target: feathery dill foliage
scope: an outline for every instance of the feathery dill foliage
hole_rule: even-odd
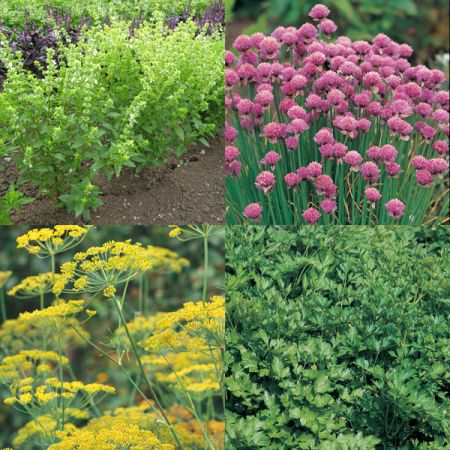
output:
[[[277,450],[281,448],[310,449],[348,448],[357,450],[387,448],[442,449],[449,443],[450,432],[448,417],[448,365],[450,270],[448,263],[450,236],[448,228],[424,229],[409,227],[282,227],[237,226],[228,228],[226,238],[227,342],[226,365],[226,449],[260,448]]]
[[[422,65],[412,66],[408,60],[414,51],[409,45],[396,43],[384,34],[379,34],[370,41],[353,41],[344,35],[330,40],[338,27],[328,17],[330,10],[319,3],[308,13],[315,23],[306,23],[298,27],[277,27],[269,37],[260,33],[239,36],[234,43],[236,53],[226,52],[226,102],[227,114],[225,164],[227,183],[228,223],[242,223],[246,221],[260,221],[265,224],[403,224],[442,223],[448,215],[448,184],[446,178],[448,166],[449,101],[448,83],[442,71],[429,69]]]
[[[58,225],[53,228],[33,229],[17,238],[17,247],[47,261],[52,271],[27,277],[8,290],[7,294],[22,299],[40,297],[40,309],[23,312],[16,318],[6,320],[6,312],[0,327],[0,383],[7,414],[21,413],[22,426],[15,432],[11,444],[16,448],[38,448],[55,450],[92,449],[205,449],[214,450],[223,448],[224,423],[223,419],[224,401],[223,369],[225,321],[225,299],[219,296],[183,303],[178,310],[145,315],[147,299],[140,288],[138,303],[133,296],[130,285],[136,278],[170,272],[180,273],[189,265],[188,261],[170,249],[154,246],[144,246],[139,243],[111,241],[74,253],[72,258],[56,269],[55,256],[73,248],[89,235],[90,228],[67,225]],[[206,226],[179,227],[181,240],[204,239],[205,257],[203,295],[208,291],[208,237],[224,232],[222,227]],[[75,355],[80,347],[85,353],[93,350],[93,357],[108,373],[99,373],[91,383],[76,378],[74,369],[83,364]],[[2,293],[13,273],[0,271],[0,288]],[[109,318],[114,327],[105,337],[104,321]],[[121,398],[109,401],[119,390]],[[97,310],[103,317],[94,325],[90,325],[97,320]],[[53,293],[52,304],[47,304]]]

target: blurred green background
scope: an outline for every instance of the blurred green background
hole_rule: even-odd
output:
[[[146,311],[150,315],[157,311],[170,311],[178,309],[183,302],[201,300],[203,276],[203,240],[199,239],[183,242],[168,236],[169,227],[150,226],[146,227],[132,226],[99,226],[90,230],[85,240],[77,247],[57,256],[57,266],[62,263],[71,259],[74,253],[85,250],[90,247],[100,245],[109,240],[123,241],[127,239],[144,244],[169,248],[190,261],[190,266],[183,269],[181,273],[148,273],[146,281]],[[98,355],[90,347],[73,347],[67,355],[70,359],[77,377],[85,382],[97,381],[100,373],[107,377],[107,382],[112,384],[119,390],[116,396],[110,396],[100,404],[103,409],[114,408],[134,401],[131,396],[128,384],[121,373],[103,357]],[[34,227],[0,227],[0,271],[12,271],[14,276],[6,283],[5,291],[27,276],[50,271],[50,259],[41,259],[29,254],[25,249],[16,249],[16,237]],[[90,307],[98,312],[85,326],[93,341],[99,343],[105,348],[109,348],[109,340],[112,336],[117,325],[117,319],[107,299],[100,298]],[[224,232],[210,237],[209,256],[209,295],[224,295]],[[17,412],[3,403],[4,389],[0,384],[0,449],[9,444],[17,431],[29,418]],[[8,319],[15,319],[21,311],[39,309],[39,299],[24,300],[6,296],[7,315]],[[125,306],[126,319],[132,320],[139,294],[138,280],[134,280],[130,285]],[[0,342],[0,359],[6,353]],[[54,298],[50,295],[46,300],[47,307]],[[170,404],[171,398],[164,399]],[[64,298],[71,297],[64,294]]]
[[[227,21],[228,44],[242,31],[249,32],[261,31],[270,33],[276,26],[299,26],[308,20],[308,12],[317,3],[325,4],[331,11],[330,17],[338,26],[337,35],[344,34],[355,40],[369,40],[379,33],[387,34],[398,43],[406,42],[415,49],[414,59],[416,63],[439,65],[448,65],[448,59],[443,55],[444,62],[436,61],[436,56],[440,54],[448,54],[449,28],[449,0],[324,0],[320,1],[312,0],[229,0]]]

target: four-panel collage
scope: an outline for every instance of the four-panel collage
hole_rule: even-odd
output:
[[[449,18],[448,0],[195,0],[0,0],[0,450],[450,450],[450,339]]]

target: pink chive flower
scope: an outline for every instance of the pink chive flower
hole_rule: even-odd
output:
[[[225,160],[229,162],[230,162],[236,159],[240,156],[239,150],[236,147],[232,146],[226,146],[225,151]]]
[[[381,148],[377,146],[373,146],[369,148],[368,148],[366,152],[367,157],[376,162],[378,162],[382,159],[381,156]]]
[[[391,131],[392,136],[396,134],[396,133],[400,134],[400,139],[405,140],[409,140],[409,136],[413,130],[413,127],[409,123],[398,117],[392,117],[387,120],[387,124]]]
[[[300,119],[296,119],[292,120],[289,126],[290,130],[296,135],[299,135],[303,133],[310,128],[309,127],[309,126],[304,120]]]
[[[308,167],[300,167],[296,172],[300,179],[300,181],[302,181],[308,179],[309,179],[310,173]]]
[[[379,156],[381,160],[385,163],[389,163],[395,161],[396,157],[397,157],[398,153],[397,149],[393,146],[389,144],[385,144],[380,148],[379,152]]]
[[[376,188],[372,187],[367,187],[365,190],[365,194],[366,198],[369,203],[374,203],[380,200],[382,196],[380,192]]]
[[[439,140],[434,142],[433,147],[434,150],[441,155],[443,155],[449,152],[449,149],[448,142],[443,140]]]
[[[411,161],[412,166],[416,169],[419,170],[427,168],[428,162],[428,160],[424,157],[422,155],[418,155],[418,156],[413,157]]]
[[[257,189],[263,191],[265,195],[269,195],[270,191],[274,189],[276,181],[275,177],[273,173],[269,171],[264,171],[259,174],[258,175],[256,179],[255,185]]]
[[[394,162],[391,162],[386,165],[386,173],[387,173],[389,177],[396,178],[400,175],[401,171],[401,167],[398,163]]]
[[[247,99],[241,99],[241,100],[237,106],[237,107],[239,114],[243,115],[244,116],[250,114],[252,110],[253,104],[253,103],[251,100]]]
[[[433,174],[437,175],[438,177],[442,177],[443,174],[448,170],[449,166],[449,164],[445,159],[441,158],[433,158],[427,161],[427,163],[426,168]]]
[[[228,143],[232,143],[237,137],[238,135],[238,131],[234,128],[230,126],[226,125],[225,130],[225,138]]]
[[[326,175],[319,175],[315,180],[314,184],[316,188],[319,195],[324,195],[330,188],[334,183],[330,176]]]
[[[281,45],[275,38],[271,37],[265,37],[260,43],[259,47],[262,58],[266,60],[273,60],[278,58]]]
[[[319,25],[319,28],[322,33],[328,38],[337,30],[337,26],[336,25],[332,20],[326,19],[322,21],[321,21]]]
[[[265,125],[262,136],[268,138],[271,143],[277,143],[280,138],[284,138],[286,135],[286,126],[283,124],[279,124],[275,122],[272,122]]]
[[[227,89],[230,89],[239,82],[239,78],[235,71],[229,70],[228,69],[225,73],[225,85]]]
[[[285,143],[288,150],[291,151],[295,150],[298,146],[299,138],[296,136],[290,136],[285,139]]]
[[[239,52],[245,52],[251,48],[253,47],[252,41],[250,37],[246,35],[239,35],[234,42],[233,47]]]
[[[296,172],[292,172],[290,173],[289,173],[284,176],[284,180],[288,187],[289,188],[294,189],[298,186],[301,181],[301,177]]]
[[[320,202],[320,208],[327,214],[331,214],[337,210],[337,202],[331,199],[327,198]]]
[[[375,183],[380,177],[380,171],[378,167],[375,163],[371,162],[365,162],[361,167],[361,172],[363,177],[365,181],[367,181],[371,183]]]
[[[334,152],[335,146],[333,141],[332,143],[324,144],[319,147],[319,151],[323,159],[333,159],[335,155],[334,156]]]
[[[233,52],[227,50],[225,53],[225,62],[226,66],[230,67],[231,66],[235,63],[237,59]]]
[[[308,15],[315,21],[319,21],[327,18],[330,13],[330,11],[325,5],[321,4],[317,4],[313,6]]]
[[[240,161],[236,160],[232,160],[231,162],[226,161],[224,166],[226,175],[231,176],[236,176],[240,173],[242,168],[242,164]]]
[[[370,130],[371,126],[371,121],[365,118],[361,118],[357,121],[358,123],[358,129],[364,133],[366,133]]]
[[[281,155],[274,151],[269,151],[261,161],[262,164],[269,165],[271,166],[273,171],[277,163],[281,160]]]
[[[257,222],[261,220],[262,216],[262,206],[258,203],[251,203],[244,209],[243,214],[246,217],[252,220]]]
[[[321,175],[322,171],[322,164],[317,162],[311,162],[307,167],[308,178],[313,179],[314,179]]]
[[[429,187],[433,184],[434,178],[433,176],[428,170],[424,169],[419,169],[421,170],[417,170],[415,174],[418,184],[424,187]]]
[[[397,199],[390,199],[385,205],[388,215],[397,219],[404,215],[405,208],[405,204],[399,200]]]
[[[323,128],[318,131],[314,137],[314,141],[319,145],[328,144],[334,141],[332,133],[332,130],[329,128]]]
[[[360,153],[356,151],[349,151],[343,158],[344,162],[348,164],[351,168],[351,170],[356,172],[359,171],[359,168],[363,160],[363,159]]]
[[[255,97],[255,103],[259,104],[264,108],[266,108],[273,102],[274,98],[273,94],[269,91],[265,90],[258,92]]]
[[[321,216],[320,212],[315,208],[311,207],[304,211],[302,214],[303,219],[310,225],[315,225],[319,220]]]

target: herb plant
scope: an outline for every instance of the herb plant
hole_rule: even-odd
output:
[[[441,449],[446,448],[450,439],[448,412],[449,361],[450,269],[448,265],[450,234],[447,228],[423,229],[408,227],[290,227],[234,226],[228,228],[226,237],[227,345],[226,360],[226,449],[247,449]]]
[[[102,449],[217,450],[223,447],[223,409],[224,297],[218,296],[207,297],[210,290],[208,272],[208,249],[210,236],[223,237],[223,228],[211,226],[191,227],[175,232],[181,240],[202,239],[204,250],[202,300],[185,302],[173,311],[157,311],[144,286],[143,279],[155,281],[171,272],[181,278],[190,262],[170,249],[131,241],[112,241],[88,247],[86,251],[68,252],[90,238],[90,228],[73,225],[58,225],[53,228],[32,229],[16,238],[18,249],[46,262],[49,272],[28,277],[11,287],[10,281],[14,276],[11,271],[0,271],[0,396],[6,406],[5,413],[15,418],[13,430],[2,428],[10,436],[14,430],[12,444],[15,448],[61,450],[70,448],[92,450]],[[10,302],[28,299],[40,296],[40,309],[22,312],[18,317],[10,318],[9,309]],[[77,375],[90,357],[95,362],[85,377],[97,381],[81,380]],[[54,264],[57,255],[66,261],[59,266]],[[97,374],[100,366],[105,371]]]
[[[226,137],[229,144],[225,151],[227,182],[228,223],[242,223],[248,219],[268,224],[403,224],[441,223],[447,220],[449,191],[446,176],[448,169],[449,98],[445,74],[439,70],[432,70],[422,65],[412,66],[408,60],[414,50],[408,45],[397,43],[384,34],[379,34],[370,41],[352,41],[348,36],[340,36],[334,42],[330,40],[337,28],[329,17],[329,8],[319,4],[309,14],[313,22],[294,27],[277,27],[270,37],[258,33],[239,36],[233,44],[238,56],[231,52],[226,53],[227,120]]]
[[[196,23],[188,21],[171,30],[166,27],[162,18],[152,22],[145,22],[130,32],[129,23],[122,21],[112,21],[109,25],[95,26],[79,35],[77,43],[47,49],[47,64],[39,67],[42,78],[34,76],[23,66],[21,55],[4,45],[0,53],[8,72],[0,97],[0,156],[8,156],[12,158],[22,179],[33,183],[39,190],[75,214],[88,219],[90,211],[95,210],[101,205],[100,190],[95,183],[101,172],[108,178],[120,174],[124,167],[143,168],[162,164],[170,154],[181,155],[188,144],[213,133],[223,120],[221,109],[223,90],[223,76],[220,62],[223,55],[223,42],[220,34],[207,35],[207,28],[199,32]]]

